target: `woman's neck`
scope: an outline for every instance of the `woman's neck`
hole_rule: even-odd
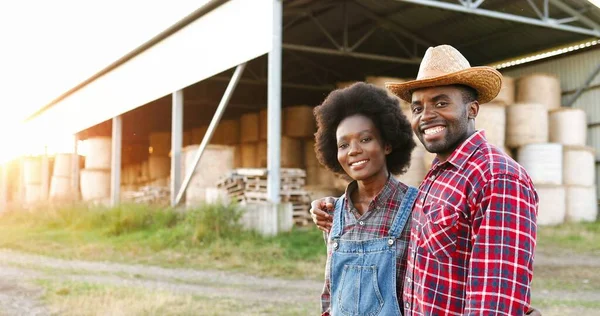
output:
[[[357,180],[357,189],[353,193],[351,198],[354,205],[362,216],[368,209],[369,205],[374,198],[381,192],[386,183],[388,179],[389,174],[386,170],[376,176],[363,180]]]

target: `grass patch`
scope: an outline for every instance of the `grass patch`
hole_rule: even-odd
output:
[[[100,260],[158,265],[172,267],[232,270],[260,275],[321,280],[325,261],[325,248],[321,232],[314,227],[299,229],[273,237],[263,237],[255,233],[242,230],[239,221],[241,213],[236,205],[206,205],[194,210],[181,212],[168,208],[161,208],[139,205],[123,205],[116,208],[107,208],[80,206],[60,207],[7,213],[0,215],[0,247],[71,259]]]
[[[263,302],[252,302],[235,299],[207,297],[195,295],[179,294],[134,288],[89,284],[91,283],[69,281],[65,282],[58,281],[38,280],[38,284],[46,290],[44,298],[53,314],[60,315],[209,315],[216,315],[239,314],[242,310],[244,315],[309,315],[318,313],[317,306],[308,306],[292,303],[286,304]]]
[[[600,254],[600,222],[593,222],[589,223],[572,223],[555,226],[542,226],[538,228],[538,239],[537,244],[538,250],[550,255],[556,254],[556,251],[592,254]]]

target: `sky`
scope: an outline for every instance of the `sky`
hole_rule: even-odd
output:
[[[0,123],[0,139],[4,149],[0,154],[0,162],[25,152],[42,152],[44,145],[36,141],[36,135],[52,133],[52,131],[24,131],[21,127],[21,122],[35,111],[159,33],[204,4],[209,0],[183,0],[173,1],[151,0],[88,0],[84,1],[68,0],[19,0],[19,1],[0,1],[0,40],[2,44],[0,51],[0,88],[2,92]],[[73,145],[72,135],[56,135],[56,144],[49,144],[51,151],[68,151]]]

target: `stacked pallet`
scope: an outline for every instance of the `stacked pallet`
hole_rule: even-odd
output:
[[[141,187],[137,190],[123,192],[122,197],[122,201],[139,204],[147,204],[163,206],[168,206],[170,203],[170,189],[166,186],[157,186],[150,185]]]
[[[267,188],[267,170],[262,168],[244,168],[242,169],[235,169],[220,180],[217,184],[218,188],[227,192],[227,197],[232,201],[240,203],[255,204],[268,203]],[[305,170],[293,168],[282,168],[280,172],[281,181],[280,194],[281,202],[288,202],[292,204],[293,212],[293,219],[296,225],[304,225],[308,224],[310,220],[309,207],[310,199],[304,187],[306,174]]]

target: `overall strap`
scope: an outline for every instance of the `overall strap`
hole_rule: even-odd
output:
[[[399,209],[392,225],[389,232],[390,237],[399,238],[406,224],[412,213],[412,208],[417,196],[418,190],[416,187],[409,186],[403,198]]]
[[[343,207],[345,203],[345,194],[336,200],[334,207],[333,223],[330,235],[331,239],[340,238],[342,234],[344,225],[344,216]]]

